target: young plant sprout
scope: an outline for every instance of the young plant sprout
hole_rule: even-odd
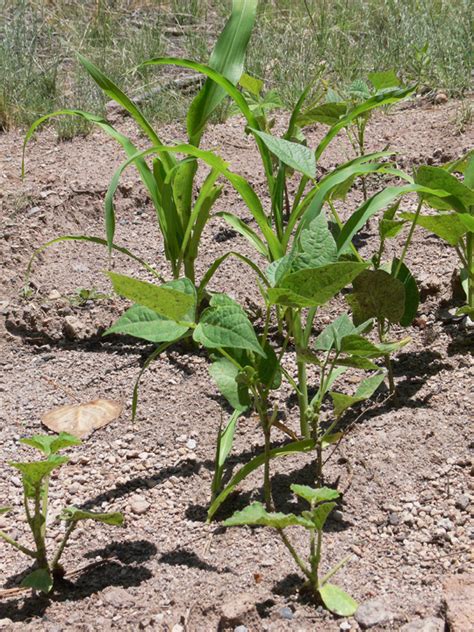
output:
[[[50,557],[46,544],[46,531],[48,515],[48,497],[51,473],[67,462],[69,458],[58,455],[59,451],[69,447],[82,444],[80,440],[64,432],[55,436],[47,435],[38,435],[20,440],[21,443],[39,450],[45,458],[40,460],[28,462],[10,462],[10,465],[21,473],[23,486],[23,503],[26,519],[33,538],[33,547],[23,545],[1,530],[0,538],[32,559],[34,566],[32,571],[24,577],[21,585],[48,594],[54,589],[54,581],[64,576],[64,570],[60,563],[62,555],[74,530],[80,521],[91,520],[114,526],[123,526],[123,514],[114,512],[110,513],[91,512],[72,506],[64,508],[58,518],[66,523],[66,531],[55,552]],[[0,507],[0,513],[4,514],[11,511],[11,507]]]

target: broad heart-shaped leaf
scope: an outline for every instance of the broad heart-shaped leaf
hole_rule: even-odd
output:
[[[244,312],[240,306],[236,304],[225,304],[214,306],[211,301],[211,307],[207,308],[202,314],[199,323],[193,333],[194,340],[207,348],[219,348],[242,349],[254,352],[261,356],[265,357],[265,353],[259,343],[252,325]]]
[[[352,309],[354,323],[357,325],[371,318],[385,319],[392,323],[400,322],[405,312],[405,287],[401,281],[382,270],[364,270],[353,282],[353,293],[345,297]]]
[[[176,321],[185,321],[186,316],[193,308],[196,302],[195,295],[167,287],[159,286],[124,275],[119,274],[112,272],[106,272],[111,280],[115,291],[120,295],[133,301],[134,302],[149,308],[164,317]]]
[[[242,412],[246,410],[251,405],[251,399],[246,385],[237,382],[236,378],[239,373],[239,369],[229,360],[223,357],[215,360],[209,368],[209,372],[218,386],[219,390],[223,396],[235,410]]]
[[[377,91],[384,90],[384,89],[397,87],[401,84],[394,70],[393,69],[386,71],[372,72],[367,75],[369,80]]]
[[[350,407],[369,398],[373,394],[383,381],[385,377],[385,372],[379,372],[363,380],[353,396],[332,391],[329,393],[333,401],[334,409],[334,413],[337,419]]]
[[[91,520],[115,526],[122,526],[124,522],[123,514],[119,512],[111,512],[103,513],[86,511],[72,506],[63,509],[59,517],[62,520],[69,522],[77,522],[83,520]]]
[[[422,166],[417,169],[415,176],[415,182],[423,186],[433,189],[447,192],[450,196],[441,198],[435,195],[430,195],[422,194],[423,199],[432,207],[441,210],[448,210],[453,209],[461,213],[468,211],[470,206],[474,205],[474,191],[469,188],[454,176],[444,169],[440,167],[428,166]]]
[[[280,161],[286,165],[312,179],[316,177],[316,162],[313,151],[307,147],[299,143],[295,143],[287,140],[278,138],[264,132],[257,130],[252,130],[252,133],[259,137],[267,147]]]
[[[355,327],[349,316],[344,313],[338,317],[323,330],[316,339],[314,348],[317,350],[328,351],[334,348],[337,350],[341,350],[341,343],[346,336],[359,334],[359,333],[368,331],[372,326],[373,322],[371,318],[357,327]]]
[[[290,488],[296,495],[302,498],[311,504],[312,503],[316,504],[319,503],[338,499],[340,495],[338,491],[327,487],[317,488],[313,488],[306,485],[291,484]]]
[[[248,43],[254,24],[258,1],[254,0],[233,0],[232,13],[216,43],[209,61],[209,66],[217,71],[235,85],[241,77]],[[191,144],[198,145],[206,123],[212,113],[226,95],[226,91],[208,77],[203,87],[191,104],[187,117],[187,130]]]
[[[221,505],[237,486],[241,482],[250,474],[265,463],[265,454],[259,454],[241,468],[232,478],[226,487],[212,503],[208,511],[208,522],[210,522]],[[296,454],[309,452],[314,448],[315,442],[311,439],[304,439],[284,445],[280,447],[271,449],[269,454],[270,459],[283,456],[290,454]]]
[[[302,230],[299,239],[295,252],[296,256],[292,266],[294,271],[307,268],[316,268],[337,261],[337,247],[333,235],[329,229],[327,220],[324,213],[320,213],[307,227]]]
[[[340,118],[346,114],[347,110],[347,104],[344,102],[329,102],[310,108],[299,114],[296,120],[296,124],[303,127],[316,123],[321,123],[325,125],[332,126],[338,122]]]
[[[393,352],[405,346],[410,340],[410,338],[406,338],[400,341],[385,343],[374,343],[357,334],[349,334],[343,338],[341,342],[340,351],[349,355],[364,358],[376,358]]]
[[[283,529],[289,526],[302,526],[308,528],[313,527],[312,522],[292,513],[288,514],[272,512],[267,512],[263,505],[259,502],[254,502],[243,510],[235,512],[232,516],[223,522],[223,526],[259,525],[272,527],[278,529]]]
[[[159,314],[155,311],[142,305],[134,305],[125,312],[103,335],[116,334],[123,334],[150,341],[155,343],[171,341],[175,340],[185,334],[188,329],[187,325],[181,325]],[[193,301],[192,305],[189,310],[185,313],[182,320],[186,322],[194,322],[197,299],[196,290],[193,284],[186,278],[182,278],[166,283],[161,286],[182,292],[192,297]]]
[[[60,450],[72,446],[78,445],[82,444],[81,440],[66,432],[60,432],[58,436],[50,435],[36,435],[30,438],[26,438],[20,439],[20,442],[24,444],[37,449],[47,456],[57,453]]]
[[[366,269],[368,264],[348,261],[350,262],[337,262],[312,269],[305,269],[286,275],[280,282],[279,287],[268,289],[268,296],[271,303],[295,307],[313,307],[325,304]]]
[[[52,471],[68,461],[68,457],[62,457],[54,454],[49,456],[47,460],[43,461],[29,462],[9,462],[10,465],[20,471],[22,475],[25,491],[28,497],[34,496],[35,490],[38,490],[41,486],[43,479],[50,474]]]
[[[348,594],[335,584],[325,583],[318,591],[322,601],[328,610],[340,616],[348,617],[353,615],[357,611],[358,603]]]
[[[420,298],[417,284],[412,274],[403,261],[401,265],[396,257],[392,262],[391,271],[391,275],[403,283],[405,290],[405,301],[404,312],[399,322],[401,326],[405,327],[410,326],[417,313]]]
[[[35,590],[40,591],[46,594],[50,592],[53,586],[53,579],[50,573],[47,569],[37,569],[31,573],[24,578],[21,583],[21,587],[31,588]]]
[[[444,240],[452,246],[456,246],[462,237],[466,232],[466,227],[462,218],[466,215],[459,213],[448,213],[427,216],[419,215],[417,219],[417,224]],[[415,218],[415,213],[408,213],[404,212],[399,215],[407,220],[413,221]]]

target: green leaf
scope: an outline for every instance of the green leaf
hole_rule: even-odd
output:
[[[224,397],[235,410],[242,412],[246,410],[251,405],[251,399],[246,385],[237,382],[236,378],[239,373],[239,369],[231,362],[226,358],[218,358],[209,368],[209,372],[215,381],[221,393]]]
[[[399,321],[400,325],[404,327],[411,325],[417,313],[420,298],[417,284],[412,274],[403,261],[400,266],[399,260],[396,257],[392,262],[391,275],[403,283],[405,290],[405,303],[404,312]]]
[[[22,580],[21,585],[22,587],[31,588],[35,590],[40,591],[46,594],[50,593],[53,587],[53,579],[50,573],[47,569],[37,569],[28,575]]]
[[[264,464],[265,460],[265,454],[260,454],[252,459],[247,463],[234,475],[229,483],[219,495],[212,503],[208,511],[208,522],[211,521],[216,512],[229,495],[234,491],[238,484],[244,480],[247,476]],[[289,443],[281,447],[271,449],[269,453],[270,459],[283,456],[290,454],[295,454],[310,452],[314,447],[314,442],[311,438]]]
[[[434,195],[422,195],[423,199],[434,208],[442,210],[450,210],[451,208],[462,213],[469,210],[470,206],[474,205],[474,192],[454,176],[441,167],[427,166],[420,166],[416,172],[414,181],[418,184],[428,188],[441,190],[448,193],[449,197],[440,198]]]
[[[338,418],[350,407],[367,399],[371,396],[384,380],[385,376],[385,372],[380,372],[363,380],[353,396],[332,391],[329,394],[333,401],[335,418]]]
[[[344,358],[339,357],[335,362],[336,366],[350,367],[363,370],[378,370],[380,367],[366,357],[352,356]]]
[[[277,138],[264,132],[252,128],[252,133],[260,138],[271,152],[284,164],[312,179],[316,177],[316,163],[313,151],[306,146],[283,139]]]
[[[264,83],[263,81],[244,72],[241,76],[239,80],[239,85],[245,90],[257,98],[259,96],[263,88]]]
[[[419,215],[417,219],[417,224],[444,240],[452,246],[457,246],[461,238],[466,232],[466,226],[462,218],[467,215],[459,213],[449,213],[427,216]],[[413,222],[416,216],[414,213],[403,212],[399,215],[405,219]]]
[[[235,85],[241,79],[246,50],[255,21],[258,0],[233,0],[232,13],[216,43],[209,61],[209,66],[218,72]],[[187,129],[190,142],[197,146],[199,142],[209,117],[226,95],[226,91],[209,77],[203,87],[191,104],[187,117]]]
[[[81,440],[65,432],[62,432],[57,435],[36,435],[30,438],[26,438],[20,439],[20,443],[24,444],[37,449],[47,456],[57,453],[60,450],[72,446],[78,445],[82,444]]]
[[[317,488],[313,488],[305,485],[291,484],[290,487],[293,492],[298,496],[306,500],[310,504],[312,503],[316,504],[337,499],[341,496],[338,491],[327,487]]]
[[[26,493],[29,497],[33,497],[35,490],[39,489],[44,478],[49,475],[52,471],[68,461],[68,457],[62,457],[53,454],[49,456],[47,460],[43,461],[29,462],[9,462],[9,464],[21,472]]]
[[[294,260],[294,256],[290,253],[270,263],[266,271],[266,276],[271,286],[275,287],[279,284],[280,280],[291,271],[292,265]]]
[[[333,509],[337,506],[337,503],[332,502],[329,502],[318,505],[313,511],[303,512],[303,516],[307,517],[311,516],[311,521],[318,531],[322,531],[329,515]]]
[[[304,127],[315,123],[319,123],[331,126],[337,123],[341,117],[345,115],[347,111],[347,104],[344,102],[328,102],[308,109],[300,113],[296,120],[297,125]]]
[[[374,343],[359,335],[353,334],[349,334],[342,339],[340,350],[344,353],[362,358],[376,358],[393,352],[405,346],[410,341],[410,337],[397,342],[383,343]]]
[[[302,526],[308,528],[312,528],[312,523],[299,516],[292,514],[288,514],[271,512],[267,512],[264,507],[260,502],[254,502],[243,510],[235,512],[233,515],[222,523],[224,527],[248,525],[259,525],[272,527],[276,529],[283,529],[289,526]]]
[[[385,319],[392,323],[400,322],[405,312],[405,288],[402,282],[383,270],[364,270],[353,282],[353,293],[347,296],[346,299],[352,308],[354,324],[359,324],[371,318],[381,320]]]
[[[367,75],[369,80],[377,91],[384,90],[388,88],[392,88],[397,87],[401,84],[394,70],[387,70],[389,71],[372,72]]]
[[[473,215],[465,214],[458,214],[458,218],[466,228],[468,232],[474,233],[474,217]]]
[[[367,268],[369,264],[347,261],[349,262],[338,262],[312,269],[305,269],[286,275],[281,281],[278,288],[272,288],[267,291],[270,302],[291,307],[309,307],[322,305],[326,303],[345,287]]]
[[[375,374],[362,380],[358,387],[356,391],[355,396],[362,400],[370,398],[380,385],[383,381],[385,377],[385,371],[380,372]]]
[[[254,352],[261,356],[265,357],[265,353],[259,343],[252,325],[244,312],[240,306],[228,304],[215,307],[211,306],[205,310],[202,314],[198,325],[194,331],[193,336],[194,340],[209,348],[227,347],[231,349],[242,349]]]
[[[123,514],[118,512],[109,512],[105,513],[86,511],[72,506],[63,509],[59,517],[62,520],[69,522],[77,522],[83,520],[91,520],[115,526],[122,526],[124,522]]]
[[[319,589],[319,593],[322,600],[327,609],[337,615],[346,617],[351,616],[357,611],[358,603],[348,594],[335,584],[326,583],[321,587]]]
[[[323,330],[316,339],[314,348],[317,350],[328,351],[334,348],[339,351],[341,348],[341,341],[347,336],[356,334],[368,331],[372,325],[372,320],[368,320],[356,328],[347,313],[344,313],[338,317]]]
[[[149,308],[168,319],[176,321],[183,321],[196,304],[196,296],[163,286],[159,286],[143,281],[137,280],[131,277],[111,272],[106,272],[111,280],[115,291],[120,295],[139,304]]]
[[[406,222],[400,220],[386,219],[381,219],[379,225],[379,234],[382,239],[393,238],[397,236],[403,228]],[[403,217],[403,214],[400,215]]]
[[[336,243],[328,226],[328,223],[324,213],[320,213],[306,228],[302,230],[299,238],[299,242],[296,249],[297,255],[294,260],[293,269],[296,270],[307,268],[317,268],[327,264],[337,261],[337,248]]]
[[[187,325],[179,325],[173,320],[166,318],[150,308],[139,305],[134,305],[125,312],[103,335],[118,334],[129,335],[141,339],[156,343],[160,342],[173,341],[185,334],[188,329]],[[183,293],[189,295],[193,301],[191,308],[185,313],[182,320],[186,322],[193,322],[195,317],[196,305],[197,299],[195,287],[188,279],[184,278],[171,281],[162,285],[161,287],[166,287]]]
[[[227,223],[250,242],[260,254],[269,259],[269,252],[268,248],[254,230],[247,225],[244,221],[232,213],[224,212],[217,212],[216,216],[224,218]]]

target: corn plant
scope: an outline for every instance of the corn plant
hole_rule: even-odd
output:
[[[358,605],[354,599],[338,586],[328,581],[349,561],[351,556],[345,557],[326,573],[321,576],[320,569],[322,553],[323,530],[327,519],[336,505],[339,494],[336,490],[325,487],[319,488],[313,488],[304,485],[292,484],[291,489],[295,495],[309,504],[309,509],[305,510],[299,515],[292,513],[279,513],[267,511],[261,503],[255,502],[223,522],[226,527],[247,525],[254,526],[266,526],[275,529],[296,564],[306,579],[305,586],[320,603],[330,611],[341,616],[352,616],[357,609]],[[290,527],[303,527],[309,534],[309,551],[306,560],[300,555],[285,532]]]
[[[21,585],[48,594],[54,589],[54,581],[64,576],[64,570],[60,563],[62,555],[74,530],[80,521],[90,520],[116,526],[123,525],[123,515],[119,513],[100,513],[87,511],[73,506],[64,508],[58,518],[66,523],[66,529],[64,535],[52,557],[48,556],[46,541],[46,531],[48,516],[48,498],[51,473],[67,462],[68,458],[57,453],[62,449],[81,444],[80,440],[66,433],[61,433],[57,436],[39,435],[19,440],[21,443],[39,450],[45,459],[28,462],[13,462],[9,464],[21,473],[23,485],[23,504],[27,523],[32,533],[34,548],[28,548],[0,530],[0,538],[33,560],[34,569],[23,578]],[[11,511],[11,507],[0,507],[0,513],[4,514]]]
[[[154,158],[151,166],[142,158],[138,158],[135,163],[155,209],[160,232],[163,238],[166,258],[169,262],[173,279],[178,279],[182,274],[194,282],[195,276],[195,264],[202,232],[208,220],[211,209],[221,193],[221,187],[215,184],[220,172],[212,168],[193,203],[197,163],[195,157],[180,160],[169,152],[162,152]],[[255,19],[257,0],[234,0],[231,16],[217,41],[209,61],[210,66],[221,73],[233,85],[241,78],[246,50]],[[190,146],[197,148],[209,118],[227,94],[213,79],[208,79],[191,104],[187,115],[187,129]],[[108,97],[117,102],[134,120],[153,146],[163,145],[158,135],[136,104],[98,68],[82,55],[78,55],[79,61],[92,78]],[[95,115],[77,110],[61,110],[44,116],[35,121],[26,135],[25,146],[40,124],[53,117],[63,115],[78,116],[96,125],[120,144],[128,157],[134,156],[138,151],[130,139],[119,132],[107,121]],[[109,253],[114,247],[115,221],[113,201],[109,196],[106,200],[105,222]],[[97,239],[88,239],[96,244],[101,242]]]

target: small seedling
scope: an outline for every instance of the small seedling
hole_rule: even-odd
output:
[[[304,485],[291,484],[291,489],[295,495],[309,503],[311,509],[303,511],[300,515],[271,512],[267,511],[261,503],[256,502],[237,512],[223,523],[224,526],[259,525],[272,527],[276,530],[297,565],[306,578],[305,587],[309,589],[316,599],[322,603],[329,611],[341,616],[350,616],[354,614],[358,606],[357,602],[338,586],[329,582],[332,576],[348,562],[351,556],[347,556],[339,562],[324,575],[320,576],[320,568],[324,525],[330,513],[336,505],[336,501],[339,497],[339,491],[325,487],[315,489]],[[285,533],[285,529],[292,526],[299,526],[305,528],[309,533],[309,551],[306,561],[302,559]]]
[[[123,525],[123,515],[119,513],[95,513],[71,506],[63,509],[58,518],[66,523],[65,533],[57,549],[52,557],[48,556],[46,544],[46,531],[48,512],[48,496],[51,473],[69,460],[57,453],[62,449],[81,444],[80,440],[64,432],[58,435],[39,435],[19,440],[24,444],[39,450],[47,458],[30,462],[10,462],[9,464],[21,473],[23,485],[23,501],[26,519],[33,535],[34,549],[24,546],[4,532],[0,530],[0,538],[15,548],[34,560],[34,569],[22,581],[21,585],[48,594],[53,590],[55,581],[64,575],[64,571],[60,563],[60,559],[72,533],[80,520],[91,520],[117,526]],[[11,507],[0,507],[0,513],[4,514],[10,511]]]

